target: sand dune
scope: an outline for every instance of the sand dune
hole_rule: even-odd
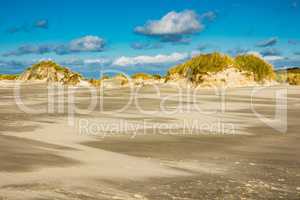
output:
[[[252,87],[227,89],[224,97],[217,95],[213,89],[200,89],[195,96],[195,101],[201,112],[193,107],[189,93],[184,92],[178,96],[178,90],[169,86],[160,86],[160,95],[157,94],[152,86],[146,86],[138,90],[137,100],[130,103],[120,112],[115,112],[127,104],[131,96],[128,88],[106,90],[102,99],[103,107],[97,102],[94,111],[87,114],[74,113],[73,126],[70,126],[67,101],[63,105],[63,112],[43,113],[24,113],[17,106],[13,97],[14,93],[11,85],[6,85],[1,87],[0,122],[0,199],[148,199],[213,199],[217,197],[223,199],[275,199],[279,197],[297,199],[300,193],[299,144],[300,87],[282,86],[270,87],[257,92],[251,101]],[[275,100],[276,92],[282,89],[288,89],[287,108],[288,119],[287,132],[283,133],[267,125],[253,113],[253,108],[265,118],[271,118],[275,115],[276,104]],[[25,104],[32,109],[48,108],[48,92],[45,85],[27,85],[22,86],[21,97]],[[91,101],[89,93],[86,89],[77,89],[75,101],[76,107],[87,108]],[[95,127],[83,128],[91,132],[84,132],[79,126],[86,122]],[[65,90],[61,101],[68,99],[69,91]],[[192,131],[189,125],[197,122]],[[218,130],[218,123],[226,126]],[[220,98],[226,98],[225,104],[222,104]],[[160,104],[164,98],[163,110]]]

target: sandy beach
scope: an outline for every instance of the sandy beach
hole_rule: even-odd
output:
[[[31,113],[22,111],[15,102],[13,84],[0,88],[0,144],[0,199],[207,199],[300,199],[300,193],[300,146],[299,123],[300,111],[300,87],[276,86],[265,88],[253,95],[253,88],[247,87],[242,88],[226,89],[223,95],[217,95],[214,89],[199,89],[193,101],[201,108],[201,112],[193,107],[188,92],[179,92],[171,86],[159,86],[160,94],[158,95],[154,87],[148,86],[136,90],[137,100],[128,103],[132,93],[128,88],[109,89],[102,92],[96,91],[101,99],[90,113],[75,113],[71,121],[66,100],[71,91],[63,90],[62,108],[58,112],[56,106],[53,112]],[[49,92],[44,84],[24,84],[20,91],[20,98],[27,107],[36,111],[49,108]],[[272,118],[276,113],[276,92],[283,89],[287,90],[287,132],[282,132],[267,124],[253,113],[253,109],[266,118]],[[91,104],[91,96],[88,89],[76,89],[75,105],[83,110]],[[224,105],[219,98],[226,98]],[[218,124],[224,125],[220,130]]]
[[[2,0],[0,8],[0,200],[281,200],[300,200],[300,0],[257,1],[253,0],[199,0],[179,1],[155,0],[148,1],[132,0],[89,1],[51,0]]]

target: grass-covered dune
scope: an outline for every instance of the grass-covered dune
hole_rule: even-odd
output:
[[[183,78],[184,80],[188,80],[197,85],[211,85],[223,83],[234,85],[240,83],[244,85],[255,83],[263,83],[267,81],[280,80],[286,79],[292,85],[296,85],[300,84],[300,69],[290,69],[287,74],[280,71],[274,72],[273,66],[260,57],[253,55],[239,55],[235,57],[216,52],[214,53],[198,55],[183,63],[169,69],[165,77],[159,75],[143,73],[143,72],[134,74],[130,77],[127,77],[122,74],[117,75],[113,77],[104,76],[99,79],[94,79],[88,80],[86,79],[78,73],[71,71],[69,68],[63,67],[52,61],[42,61],[33,65],[25,70],[21,75],[0,75],[0,80],[46,80],[52,82],[60,82],[66,85],[77,85],[82,80],[86,80],[89,84],[97,87],[106,81],[107,83],[111,80],[119,81],[122,86],[128,84],[130,78],[135,82],[147,82],[164,80],[167,82],[171,80],[177,80]]]
[[[31,70],[32,71],[37,70],[41,68],[53,68],[57,71],[63,72],[67,70],[68,70],[68,68],[60,66],[60,65],[50,60],[48,61],[42,61],[32,65],[32,66],[26,69],[27,71]]]
[[[19,76],[18,74],[0,74],[0,80],[17,80]]]
[[[194,57],[186,62],[182,64],[178,65],[174,67],[169,70],[167,76],[167,80],[171,76],[175,74],[181,75],[181,76],[190,78],[193,81],[197,81],[199,76],[203,75],[207,75],[209,73],[215,73],[223,71],[230,68],[234,68],[242,72],[248,73],[249,76],[253,75],[255,81],[260,82],[266,80],[274,80],[275,76],[274,71],[272,65],[268,63],[260,57],[253,55],[240,55],[234,58],[228,55],[219,53],[211,53],[209,54],[204,54]]]
[[[253,55],[240,55],[236,57],[235,60],[236,67],[243,71],[245,71],[249,72],[253,74],[256,81],[270,80],[274,80],[275,79],[275,75],[274,71],[273,66],[261,58],[257,56]]]
[[[292,68],[280,70],[276,71],[277,79],[277,81],[283,83],[287,83],[291,85],[300,85],[300,66],[299,68],[295,67],[296,68]]]
[[[147,80],[151,80],[155,79],[153,80],[158,80],[162,78],[160,75],[156,74],[139,73],[138,73],[134,74],[130,77],[133,79],[138,79]]]
[[[42,61],[35,64],[28,68],[22,73],[18,79],[21,80],[25,81],[30,80],[45,80],[49,82],[60,82],[64,84],[65,85],[74,85],[78,84],[83,77],[78,73],[71,71],[69,68],[60,66],[60,65],[52,61]]]

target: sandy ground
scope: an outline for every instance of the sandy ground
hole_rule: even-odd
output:
[[[75,92],[64,90],[58,102],[63,102],[60,111],[55,107],[53,112],[33,113],[22,111],[15,103],[13,84],[1,84],[0,92],[0,199],[300,199],[300,137],[299,133],[300,103],[300,87],[279,86],[262,89],[251,98],[252,88],[227,89],[223,96],[210,89],[197,90],[194,100],[189,94],[194,91],[183,90],[179,95],[178,89],[168,86],[159,86],[161,93],[157,94],[155,88],[149,86],[136,90],[135,100],[128,103],[132,93],[126,88],[105,90],[99,101],[91,113],[76,113],[72,119],[68,113],[68,96]],[[48,108],[49,102],[47,86],[40,84],[27,84],[22,86],[20,97],[27,107],[35,111]],[[287,88],[287,131],[283,133],[273,127],[274,123],[268,125],[253,113],[252,107],[264,117],[270,119],[276,114],[275,93]],[[74,103],[79,108],[87,108],[91,101],[88,89],[77,89]],[[198,111],[192,101],[196,102]],[[280,115],[285,112],[278,111]],[[220,123],[224,128],[219,128]]]

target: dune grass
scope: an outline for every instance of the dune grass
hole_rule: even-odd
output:
[[[172,68],[168,71],[167,77],[173,74],[178,74],[189,78],[193,81],[194,80],[198,80],[200,76],[209,73],[213,73],[222,71],[228,68],[236,68],[240,70],[240,71],[249,72],[249,75],[253,74],[256,81],[270,80],[275,78],[273,69],[272,65],[257,56],[253,55],[240,55],[235,58],[233,58],[228,55],[215,52],[216,53],[204,54],[195,57],[184,63],[176,66]]]
[[[53,68],[57,71],[63,72],[68,71],[69,71],[69,69],[61,66],[58,64],[52,61],[43,61],[39,62],[35,64],[34,64],[30,67],[26,69],[29,70],[35,70],[39,68]]]
[[[100,87],[101,85],[101,80],[97,80],[92,78],[93,79],[88,80],[89,84],[95,87]]]
[[[184,75],[184,74],[189,73],[192,75],[210,72],[216,72],[221,71],[235,64],[233,59],[229,56],[224,54],[218,53],[213,53],[209,54],[205,54],[194,57],[188,61],[182,64],[176,66],[170,69],[168,73],[172,74],[176,73]]]
[[[177,74],[183,77],[188,78],[192,81],[196,83],[201,82],[203,75],[206,75],[210,73],[216,73],[225,70],[229,68],[235,68],[243,72],[248,72],[249,76],[253,74],[254,80],[258,82],[266,80],[271,80],[275,79],[275,74],[272,65],[267,62],[261,58],[257,56],[253,55],[240,55],[234,58],[228,55],[217,52],[207,54],[202,54],[193,58],[182,64],[180,64],[174,67],[170,68],[166,76],[166,82],[173,74]],[[82,78],[83,78],[80,74],[72,72],[69,68],[63,67],[56,63],[52,61],[42,61],[33,65],[26,71],[31,70],[32,74],[35,78],[39,77],[38,69],[43,68],[54,68],[56,71],[64,74],[64,82],[68,82],[76,84]],[[163,78],[158,74],[136,73],[131,76],[132,79],[151,80],[159,80]],[[286,78],[293,84],[299,84],[299,69],[294,69],[294,71],[290,71],[290,75]],[[92,79],[88,81],[93,85],[99,86],[103,80],[109,79],[111,78],[105,75],[98,80]],[[122,74],[119,74],[112,78],[118,78],[123,80],[124,84],[128,83],[127,77]],[[2,79],[15,79],[18,77],[15,75],[2,75]]]
[[[25,72],[30,74],[27,78],[29,80],[43,80],[45,79],[53,81],[61,82],[65,85],[74,85],[78,84],[83,77],[82,75],[76,72],[71,71],[69,68],[61,66],[53,61],[42,61],[35,64],[34,64],[25,71]],[[50,74],[50,79],[49,76],[49,72]]]
[[[18,74],[0,74],[0,80],[15,80],[20,76]]]
[[[249,72],[253,74],[256,81],[271,80],[272,80],[275,78],[275,74],[272,65],[268,63],[261,58],[257,56],[253,55],[240,55],[235,58],[236,65],[241,71],[245,71]]]
[[[283,83],[287,83],[291,85],[300,85],[300,68],[289,68],[291,69],[278,70],[276,73],[276,77],[278,82]]]
[[[151,74],[143,73],[138,73],[134,74],[130,77],[133,79],[137,79],[148,80],[153,79],[153,76]]]
[[[62,81],[64,85],[75,85],[79,84],[81,79],[82,79],[82,76],[78,73],[66,73]]]

